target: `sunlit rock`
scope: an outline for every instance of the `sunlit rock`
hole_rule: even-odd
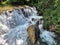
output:
[[[36,26],[32,25],[30,26],[29,26],[27,30],[28,32],[28,34],[32,44],[35,44],[36,40],[35,33],[35,27]]]

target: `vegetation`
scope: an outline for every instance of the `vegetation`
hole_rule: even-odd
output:
[[[44,18],[45,22],[44,26],[45,26],[46,29],[48,29],[50,25],[51,26],[54,27],[51,25],[55,25],[55,27],[54,28],[59,31],[60,31],[60,0],[0,0],[0,4],[1,6],[8,5],[33,5],[40,9],[43,13]]]

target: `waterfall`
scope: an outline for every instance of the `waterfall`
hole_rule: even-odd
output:
[[[40,23],[41,21],[39,20],[44,17],[43,16],[38,16],[37,11],[35,7],[26,7],[21,9],[13,9],[13,10],[8,10],[1,14],[0,16],[0,29],[2,33],[3,30],[5,33],[0,35],[1,37],[0,37],[2,40],[0,41],[0,43],[2,43],[3,45],[28,45],[28,41],[27,40],[28,39],[28,33],[27,33],[27,29],[30,25],[32,25],[32,24],[35,25],[38,20],[40,24],[39,24],[40,26],[39,26],[40,32],[41,32],[40,36],[43,42],[46,42],[48,45],[55,45],[56,43],[55,40],[52,38],[55,37],[55,34],[53,34],[52,32],[46,31],[41,29],[42,28],[43,23]],[[43,22],[43,21],[42,22]],[[3,38],[3,39],[2,38]]]
[[[42,19],[42,24],[39,25],[40,32],[41,32],[40,36],[42,40],[42,41],[47,43],[47,45],[56,45],[57,43],[54,39],[56,36],[54,32],[51,32],[43,29],[43,21]]]

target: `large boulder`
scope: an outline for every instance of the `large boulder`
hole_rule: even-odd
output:
[[[32,26],[29,26],[27,30],[28,32],[29,38],[32,44],[33,45],[35,45],[37,43],[39,36],[38,38],[39,32],[39,31],[36,27],[35,25],[30,25]]]
[[[28,32],[29,37],[32,44],[34,44],[36,40],[35,37],[35,30],[34,32],[35,27],[36,26],[32,25],[30,26],[29,26],[27,30]]]

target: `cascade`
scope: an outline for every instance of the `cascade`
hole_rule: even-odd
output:
[[[3,14],[0,14],[0,32],[2,32],[2,31],[6,33],[0,35],[1,36],[0,39],[1,39],[0,43],[4,45],[28,45],[28,42],[27,39],[28,39],[28,33],[27,33],[27,29],[29,26],[32,25],[32,24],[35,25],[37,21],[39,21],[39,25],[38,25],[41,33],[40,36],[43,42],[46,42],[48,45],[56,45],[56,43],[55,40],[53,39],[55,37],[55,34],[53,32],[46,31],[42,29],[42,26],[43,26],[43,21],[42,22],[39,20],[44,17],[43,16],[38,16],[37,11],[35,7],[30,7],[28,8],[26,7],[26,8],[22,8],[22,9],[13,9],[13,10],[8,10],[3,13]],[[2,39],[2,38],[4,38]],[[40,23],[41,22],[41,23]]]

